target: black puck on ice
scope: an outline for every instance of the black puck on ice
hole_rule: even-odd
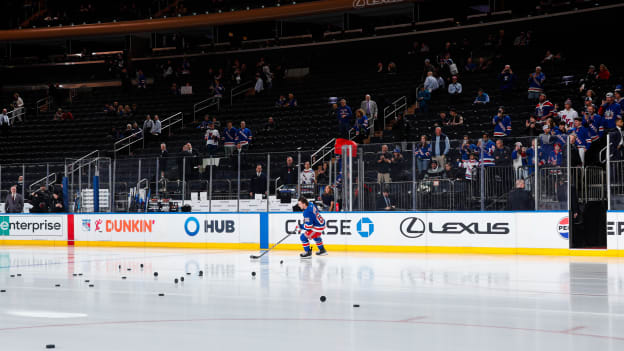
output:
[[[14,275],[10,275],[11,278],[14,278],[16,276]]]
[[[3,293],[7,291],[3,289],[1,291],[0,289],[0,293]]]
[[[90,280],[86,280],[83,282],[88,283],[90,282]]]
[[[76,273],[73,274],[74,277],[79,275]]]
[[[252,272],[251,274],[253,278],[254,277],[256,276],[256,272]]]
[[[47,344],[46,347],[46,349],[54,349],[55,347],[55,345],[53,344]]]
[[[61,287],[61,285],[60,284],[56,284],[55,287]]]
[[[321,296],[320,299],[321,302],[325,302],[326,301],[326,297],[325,296]]]
[[[89,287],[93,288],[94,286],[94,284],[90,284]]]
[[[160,293],[157,295],[161,297],[166,295],[163,293]]]
[[[78,276],[82,276],[84,274],[80,273],[79,272]]]
[[[192,274],[189,272],[186,273],[187,276]]]
[[[21,277],[23,275],[21,274],[17,274],[17,277]]]
[[[154,277],[158,277],[158,272],[154,272]]]
[[[176,284],[178,284],[178,280],[176,277],[174,280],[175,285]]]
[[[358,304],[354,304],[353,307],[356,308],[361,306]]]
[[[131,268],[127,268],[127,271],[131,271]]]
[[[122,276],[121,279],[125,280],[127,277],[126,276]]]

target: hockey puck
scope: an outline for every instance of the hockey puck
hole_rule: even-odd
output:
[[[75,277],[79,275],[76,273],[73,274],[74,278]]]
[[[256,276],[256,272],[252,272],[251,274],[253,278],[254,277]]]
[[[154,272],[154,277],[158,277],[158,272]]]
[[[53,344],[47,344],[46,347],[46,349],[54,349],[55,347],[55,345]]]
[[[86,280],[83,282],[88,283],[90,282],[90,280]]]
[[[61,287],[61,285],[60,284],[56,284],[55,287]]]
[[[192,274],[189,272],[186,273],[187,276]]]
[[[127,268],[127,271],[131,271],[131,268]]]
[[[4,293],[7,291],[3,289],[1,291],[0,289],[0,293]]]
[[[11,278],[14,278],[16,276],[14,275],[10,275]]]
[[[183,282],[184,282],[184,277],[180,277],[180,281]]]
[[[121,279],[124,280],[127,278],[126,276],[122,276]]]
[[[325,302],[326,301],[326,297],[325,296],[321,296],[320,299],[321,302]]]
[[[176,277],[174,280],[175,285],[176,284],[178,284],[178,280]]]
[[[17,274],[17,277],[21,277],[23,275],[21,274]]]
[[[360,307],[360,305],[358,304],[354,304],[353,307],[356,308]]]
[[[82,276],[84,274],[80,273],[79,272],[78,276]]]
[[[94,287],[94,284],[90,284],[89,287],[92,288]]]
[[[160,293],[157,295],[161,297],[166,295],[163,293]]]

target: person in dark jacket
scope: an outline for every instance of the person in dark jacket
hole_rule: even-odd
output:
[[[293,164],[293,158],[289,156],[286,160],[286,165],[282,170],[281,176],[280,179],[281,183],[285,185],[296,185],[297,183],[298,174],[297,170]]]
[[[262,171],[262,165],[258,164],[256,167],[256,173],[251,177],[250,184],[250,198],[254,198],[256,194],[266,195],[267,191],[267,179],[266,175]]]
[[[382,193],[382,196],[377,199],[377,210],[380,211],[388,211],[393,210],[396,208],[392,199],[389,194],[389,191],[385,188]]]
[[[504,146],[502,138],[496,141],[496,147],[493,153],[494,160],[497,167],[502,167],[511,166],[512,161],[511,158],[511,154],[508,148]]]
[[[534,201],[533,197],[529,191],[525,190],[525,181],[521,179],[516,180],[516,185],[515,189],[511,190],[508,195],[508,199],[507,203],[506,210],[511,211],[531,211],[535,210]]]

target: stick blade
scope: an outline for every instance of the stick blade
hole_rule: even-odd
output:
[[[253,259],[257,259],[260,257],[255,255],[250,255],[250,258]]]

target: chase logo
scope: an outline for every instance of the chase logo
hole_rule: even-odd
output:
[[[560,236],[564,239],[568,240],[569,238],[569,218],[567,217],[563,217],[565,218],[560,219],[557,225],[557,231]]]
[[[186,234],[192,237],[193,236],[197,235],[200,229],[200,225],[198,220],[194,217],[189,217],[185,222],[184,227]]]
[[[356,228],[359,235],[364,238],[370,237],[374,232],[374,223],[367,217],[362,217],[357,223],[357,224]]]
[[[8,216],[0,216],[0,236],[9,236],[10,225]]]

